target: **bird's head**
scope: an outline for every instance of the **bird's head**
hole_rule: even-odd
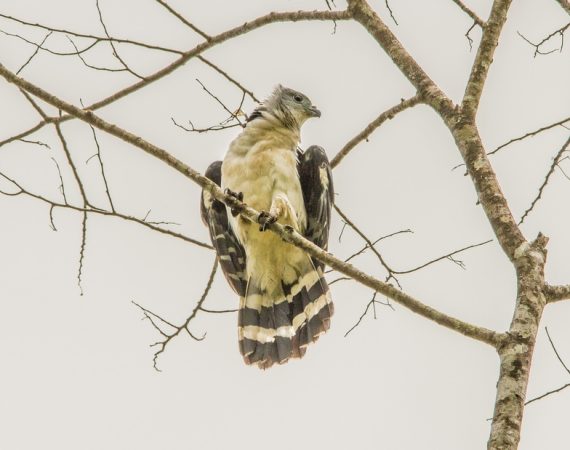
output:
[[[294,129],[299,129],[307,119],[314,117],[321,117],[321,112],[312,103],[307,96],[295,90],[278,85],[269,97],[265,100],[264,105],[265,109],[279,119],[286,127]]]

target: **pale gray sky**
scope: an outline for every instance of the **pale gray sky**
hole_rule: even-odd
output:
[[[331,285],[336,311],[330,332],[309,349],[305,358],[264,372],[244,365],[238,351],[236,316],[199,314],[190,327],[196,335],[208,332],[202,343],[183,335],[175,339],[159,359],[160,374],[153,369],[151,344],[160,337],[131,301],[135,301],[177,324],[185,319],[204,290],[214,256],[212,252],[113,218],[89,216],[81,297],[77,283],[81,220],[77,213],[60,209],[53,212],[57,233],[49,227],[49,207],[31,198],[0,196],[0,355],[0,449],[108,450],[174,448],[204,449],[270,447],[275,450],[295,448],[474,450],[486,447],[498,373],[498,358],[490,348],[427,321],[399,306],[377,308],[377,321],[369,314],[346,339],[343,334],[357,321],[371,297],[370,290],[350,281]],[[394,268],[407,269],[454,250],[493,237],[469,178],[453,168],[461,159],[447,129],[429,108],[420,105],[387,123],[349,155],[334,174],[338,205],[373,239],[408,227],[415,232],[385,241],[377,247]],[[306,93],[322,111],[322,118],[305,124],[302,145],[321,144],[331,156],[378,114],[415,91],[371,37],[357,23],[327,23],[273,24],[212,49],[205,55],[263,98],[278,82]],[[568,116],[570,62],[567,51],[533,59],[533,50],[516,32],[538,41],[569,20],[554,0],[514,1],[490,74],[478,118],[484,143],[489,151],[503,142]],[[207,66],[194,59],[173,74],[99,112],[101,116],[166,149],[201,172],[212,160],[221,158],[238,129],[197,135],[175,128],[170,119],[207,127],[225,118],[225,112],[199,87],[196,77],[231,106],[237,107],[242,93]],[[502,332],[508,327],[516,294],[512,268],[496,243],[458,255],[467,271],[446,260],[400,279],[406,292],[447,313]],[[198,217],[199,188],[162,163],[123,142],[97,132],[115,206],[123,213],[180,223],[170,228],[204,241],[208,236]],[[390,2],[400,26],[393,25],[382,0],[370,3],[439,86],[456,101],[460,100],[474,55],[464,35],[472,22],[451,0]],[[559,127],[506,149],[491,160],[516,218],[529,206],[569,131]],[[56,57],[42,51],[20,75],[72,103],[92,103],[136,81],[130,74],[90,71],[75,57]],[[47,127],[31,137],[51,145],[49,149],[17,141],[0,149],[0,169],[33,191],[60,200],[58,175],[51,157],[61,164],[69,201],[81,201],[53,128]],[[99,1],[111,35],[187,50],[201,40],[152,0]],[[541,231],[550,236],[547,277],[550,283],[569,283],[570,215],[567,208],[570,182],[557,170],[542,199],[522,228],[529,239]],[[323,9],[326,1],[171,1],[170,5],[212,35],[273,10]],[[0,13],[84,33],[102,34],[94,0],[2,0]],[[521,450],[562,450],[568,448],[570,389],[526,408]],[[97,161],[83,164],[96,150],[89,127],[73,120],[62,127],[93,204],[106,206]],[[0,140],[34,125],[40,119],[16,88],[0,80]],[[530,398],[570,382],[541,331],[535,354],[528,394]],[[570,301],[548,306],[543,319],[566,362],[570,364]],[[138,71],[148,75],[173,60],[173,56],[119,45],[120,54]],[[35,48],[15,38],[0,33],[0,62],[14,71],[23,64]],[[329,250],[342,258],[362,247],[359,237],[347,227],[339,243],[341,221],[335,216]],[[205,306],[218,309],[235,308],[238,300],[219,272]],[[0,29],[40,41],[46,34],[0,18]],[[371,253],[356,258],[355,265],[381,278],[386,274]],[[115,65],[108,47],[100,46],[85,56],[93,64]],[[71,51],[70,44],[62,34],[47,40],[53,50]],[[491,1],[465,2],[486,18]],[[480,30],[471,32],[477,44]]]

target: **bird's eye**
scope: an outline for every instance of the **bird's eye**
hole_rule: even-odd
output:
[[[295,95],[294,98],[295,101],[299,103],[301,103],[303,99],[300,95]]]

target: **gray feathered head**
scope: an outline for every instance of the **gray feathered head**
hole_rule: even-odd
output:
[[[262,117],[264,112],[269,113],[278,119],[288,128],[295,129],[299,129],[306,120],[313,117],[320,117],[321,113],[312,103],[307,96],[295,90],[278,85],[267,99],[263,103],[260,107],[255,110],[248,119],[248,122],[258,117]]]

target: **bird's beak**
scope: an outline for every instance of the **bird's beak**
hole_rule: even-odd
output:
[[[321,117],[321,113],[319,109],[317,109],[314,105],[312,106],[311,106],[309,110],[311,114],[312,117]]]

